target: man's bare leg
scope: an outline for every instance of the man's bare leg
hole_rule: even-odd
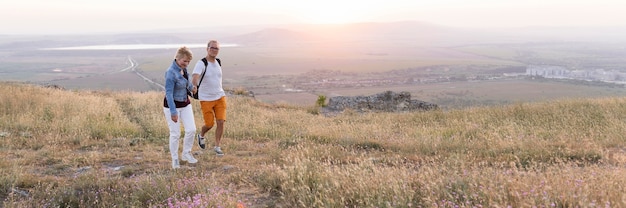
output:
[[[212,127],[212,126],[210,127],[206,127],[208,126],[203,125],[201,129],[201,135],[200,135],[203,139],[205,135],[210,129],[211,131]]]
[[[224,120],[217,120],[217,126],[215,134],[215,146],[219,147],[220,145],[220,144],[224,129]]]
[[[217,120],[217,126],[215,134],[215,145],[214,150],[218,156],[222,156],[223,154],[223,153],[220,146],[221,138],[223,134],[224,124],[224,120]]]

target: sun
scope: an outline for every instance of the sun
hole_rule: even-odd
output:
[[[352,1],[333,1],[335,2],[327,1],[317,1],[317,4],[312,4],[305,10],[301,10],[298,15],[304,23],[305,22],[315,24],[339,24],[359,22],[368,21],[368,9],[362,4],[357,4]]]
[[[325,11],[323,12],[317,13],[303,14],[303,21],[308,23],[319,24],[341,24],[354,22],[358,22],[360,20],[353,15],[348,12],[344,11]]]

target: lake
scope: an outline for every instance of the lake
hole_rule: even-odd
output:
[[[42,50],[136,50],[157,49],[176,49],[182,46],[185,46],[189,48],[204,48],[208,46],[205,44],[197,44],[192,44],[121,44],[99,45],[78,46],[68,47],[46,48],[39,49]],[[229,44],[225,43],[220,45],[220,47],[237,47],[239,44]]]

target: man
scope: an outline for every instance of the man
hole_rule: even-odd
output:
[[[197,135],[199,146],[204,150],[206,147],[204,135],[217,123],[217,127],[215,133],[215,143],[214,150],[218,156],[222,156],[224,154],[219,146],[224,129],[224,123],[226,119],[226,100],[225,93],[222,87],[222,70],[219,62],[216,58],[219,52],[220,48],[219,42],[215,40],[210,40],[207,45],[206,68],[203,60],[198,61],[195,66],[192,75],[192,84],[198,88],[198,99],[200,102],[202,114],[203,114],[204,124],[201,129],[201,133]],[[205,75],[201,77],[203,73]]]

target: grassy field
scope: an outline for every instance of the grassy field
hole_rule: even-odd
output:
[[[598,68],[608,70],[622,70],[623,64],[626,60],[622,44],[611,42],[599,42],[592,43],[571,41],[573,42],[551,42],[539,43],[517,44],[472,45],[467,46],[455,47],[456,50],[465,52],[479,56],[497,59],[515,61],[526,63],[563,66],[575,69],[581,69]]]
[[[349,110],[332,118],[318,115],[315,107],[269,104],[245,97],[229,97],[228,117],[222,147],[227,155],[220,157],[195,145],[192,150],[199,162],[194,165],[183,163],[181,169],[171,170],[168,148],[168,132],[162,111],[162,92],[153,92],[61,90],[17,83],[2,82],[0,88],[0,197],[3,207],[601,207],[626,207],[626,151],[624,133],[626,126],[626,98],[563,99],[541,102],[479,107],[445,111],[359,114]],[[199,104],[193,101],[197,124],[201,123]]]

